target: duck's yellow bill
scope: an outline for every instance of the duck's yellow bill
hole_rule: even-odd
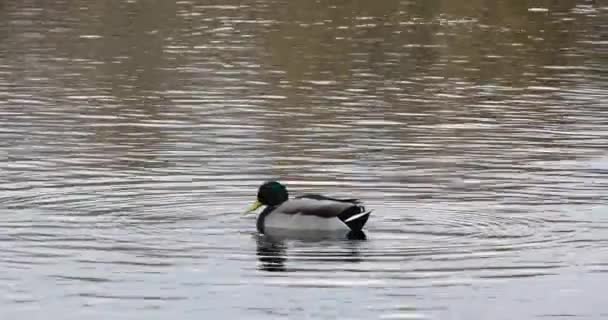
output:
[[[262,203],[257,200],[251,205],[251,207],[244,213],[246,214],[252,212],[256,210],[263,205]]]

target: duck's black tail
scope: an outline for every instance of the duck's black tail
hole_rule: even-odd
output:
[[[366,223],[372,211],[366,211],[364,207],[360,205],[355,205],[343,211],[338,217],[341,221],[345,223],[352,231],[360,231]]]

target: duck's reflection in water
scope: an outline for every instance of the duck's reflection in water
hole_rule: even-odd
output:
[[[284,272],[289,270],[286,266],[288,245],[288,241],[292,240],[296,243],[306,244],[306,246],[318,244],[320,248],[318,254],[312,255],[310,250],[294,250],[292,255],[297,256],[301,255],[306,256],[306,260],[323,262],[332,261],[341,261],[355,263],[362,261],[359,250],[359,241],[366,240],[366,234],[362,231],[351,232],[338,238],[332,236],[308,233],[306,234],[299,234],[296,238],[292,233],[290,237],[285,237],[274,234],[272,235],[256,235],[257,249],[257,255],[261,270],[273,272]],[[328,243],[336,243],[335,241],[340,244],[341,249],[328,251],[324,249]]]
[[[286,255],[286,250],[287,246],[283,240],[274,239],[264,235],[257,235],[257,256],[260,263],[260,269],[265,271],[278,272],[282,272],[286,271],[285,262],[287,260]]]
[[[346,236],[348,240],[366,240],[367,238],[366,234],[362,231],[361,230],[357,231],[350,231]]]

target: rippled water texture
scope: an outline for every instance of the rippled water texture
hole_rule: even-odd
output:
[[[0,3],[0,319],[322,319],[608,319],[605,291],[608,283],[608,113],[606,2],[600,1],[389,1],[154,1],[61,1],[5,0]],[[276,241],[256,235],[254,218],[240,215],[254,199],[259,183],[274,177],[286,182],[292,194],[311,192],[362,198],[374,212],[367,226],[367,241]]]

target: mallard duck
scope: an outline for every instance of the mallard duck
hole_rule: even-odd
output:
[[[256,201],[245,213],[250,213],[265,205],[266,207],[257,217],[257,230],[263,234],[272,229],[302,231],[331,231],[360,232],[367,221],[371,212],[366,210],[358,199],[338,199],[315,194],[309,194],[289,199],[287,188],[276,180],[263,183],[259,188]]]

